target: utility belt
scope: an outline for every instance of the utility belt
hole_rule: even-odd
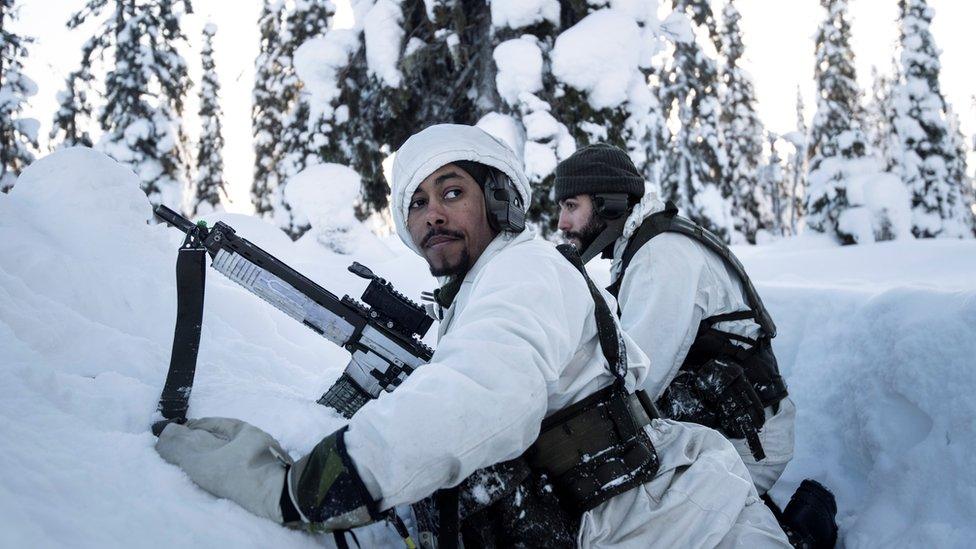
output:
[[[746,439],[753,456],[759,461],[766,458],[758,434],[765,422],[765,408],[769,407],[777,414],[780,401],[788,395],[787,387],[779,372],[777,362],[768,337],[764,336],[754,339],[716,329],[714,325],[721,322],[754,318],[751,310],[709,317],[701,322],[698,334],[678,374],[656,403],[668,418],[701,424],[718,430],[731,439]],[[749,345],[744,347],[734,342]]]
[[[499,547],[522,546],[575,547],[581,516],[612,497],[652,480],[659,467],[658,457],[644,427],[659,415],[648,397],[642,391],[629,395],[615,383],[545,419],[537,441],[519,458],[479,470],[458,486],[458,510],[461,536],[466,547]]]
[[[538,438],[525,455],[531,468],[544,474],[553,481],[561,500],[570,511],[580,515],[611,498],[651,479],[656,472],[659,464],[655,450],[644,428],[657,414],[653,408],[645,409],[637,395],[628,395],[619,387],[611,386],[547,418]]]

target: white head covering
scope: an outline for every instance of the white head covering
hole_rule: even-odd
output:
[[[398,151],[394,162],[391,207],[397,233],[405,244],[417,253],[422,253],[413,242],[406,225],[409,202],[417,187],[429,176],[444,165],[461,160],[477,162],[500,170],[510,178],[523,199],[523,203],[527,209],[531,199],[531,189],[520,162],[515,154],[506,144],[477,127],[453,124],[440,124],[429,127],[410,137]]]

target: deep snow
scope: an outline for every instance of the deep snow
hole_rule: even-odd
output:
[[[287,530],[204,493],[155,453],[149,427],[168,364],[175,312],[174,264],[181,233],[162,225],[146,225],[151,209],[134,175],[102,155],[83,149],[68,149],[38,161],[27,170],[9,195],[0,194],[0,489],[0,546],[95,546],[317,546],[332,540]],[[840,248],[824,239],[806,237],[735,250],[751,272],[780,330],[774,345],[798,408],[796,457],[773,493],[783,503],[801,479],[813,476],[837,494],[843,539],[848,547],[966,547],[976,535],[976,472],[971,465],[976,449],[976,241],[904,241]],[[203,332],[191,416],[221,415],[242,418],[274,434],[296,458],[343,422],[336,414],[314,402],[344,367],[348,355],[209,269]],[[434,286],[424,264],[392,236],[383,240],[359,233],[362,251],[342,256],[322,246],[313,232],[295,244],[265,221],[239,215],[215,214],[245,236],[338,295],[359,295],[366,283],[344,270],[352,260],[361,260],[413,298]],[[374,543],[396,541],[381,524],[359,538]],[[607,281],[606,261],[591,268],[597,281]]]

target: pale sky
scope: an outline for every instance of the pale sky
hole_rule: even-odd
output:
[[[818,0],[735,0],[740,11],[746,49],[744,66],[754,78],[760,116],[767,128],[781,134],[795,129],[795,96],[799,84],[806,106],[807,123],[814,113],[814,34],[825,13]],[[208,20],[218,25],[214,46],[223,113],[225,177],[231,187],[231,211],[250,212],[248,193],[254,158],[251,146],[250,109],[254,62],[258,49],[257,21],[261,0],[193,0],[194,14],[183,18],[184,29],[194,50],[185,54],[194,84],[200,81],[199,54],[201,29]],[[25,72],[38,83],[39,93],[31,99],[28,114],[41,122],[42,146],[45,152],[58,92],[63,86],[65,76],[79,65],[81,44],[95,29],[92,25],[69,33],[63,25],[84,0],[21,0],[18,32],[36,37]],[[970,58],[972,25],[976,22],[976,2],[968,0],[928,0],[935,13],[932,29],[937,45],[943,50],[941,84],[943,93],[959,115],[966,136],[976,133],[976,109],[971,98],[976,92],[976,79]],[[897,0],[850,0],[850,15],[859,82],[866,93],[870,91],[872,65],[888,73],[897,38]],[[195,86],[187,103],[186,120],[190,136],[196,135],[198,90]],[[348,26],[351,16],[346,1],[338,0],[337,26]]]

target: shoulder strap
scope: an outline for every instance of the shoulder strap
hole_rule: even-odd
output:
[[[647,242],[656,236],[668,230],[673,219],[677,214],[677,209],[673,202],[668,201],[664,210],[655,213],[646,218],[636,232],[630,238],[622,256],[620,273],[616,280],[607,289],[617,298],[624,275],[636,252]]]
[[[746,300],[756,321],[767,337],[776,337],[776,327],[745,269],[728,247],[719,237],[692,221],[677,214],[677,207],[669,201],[664,210],[648,217],[628,243],[621,260],[622,262],[620,273],[616,281],[607,289],[617,297],[623,277],[632,258],[643,245],[656,236],[664,232],[679,233],[699,242],[719,256],[737,275],[743,284]]]
[[[557,245],[557,249],[583,276],[589,288],[595,307],[594,313],[601,347],[611,374],[615,377],[618,383],[623,383],[627,370],[626,350],[616,324],[613,314],[604,298],[588,275],[575,247],[569,244]]]

